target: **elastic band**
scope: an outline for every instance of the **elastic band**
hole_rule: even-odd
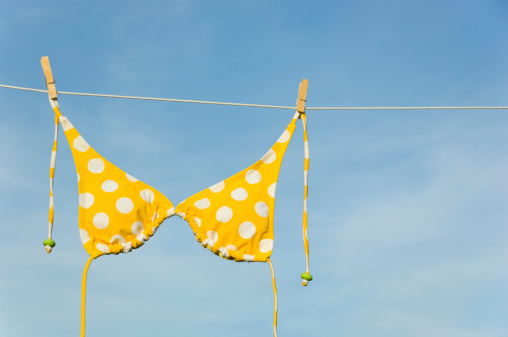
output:
[[[269,258],[267,261],[269,264],[271,271],[272,279],[274,294],[274,318],[273,329],[274,337],[277,337],[277,297],[276,284],[275,279],[273,266]]]
[[[304,137],[304,152],[305,156],[304,163],[304,193],[303,216],[303,237],[305,249],[306,259],[306,273],[302,274],[302,285],[307,287],[308,281],[312,279],[312,277],[310,274],[309,263],[309,253],[308,232],[307,209],[308,187],[309,161],[309,151],[307,129],[306,118],[306,114],[304,113],[300,115],[302,121]]]
[[[86,286],[87,274],[89,267],[91,263],[94,258],[91,255],[85,266],[82,279],[82,287],[81,308],[81,337],[85,337],[85,314],[86,294]]]

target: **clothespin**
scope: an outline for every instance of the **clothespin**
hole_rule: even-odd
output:
[[[46,87],[48,88],[49,96],[52,100],[56,100],[57,98],[57,93],[55,85],[55,82],[52,73],[48,57],[46,56],[45,56],[41,58],[41,62],[43,70],[46,80]]]
[[[299,92],[297,102],[297,109],[296,109],[300,114],[304,114],[305,112],[305,107],[307,91],[309,81],[307,79],[303,79],[299,87]]]

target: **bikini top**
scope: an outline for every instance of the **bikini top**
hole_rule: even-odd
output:
[[[79,233],[85,249],[90,256],[84,271],[82,307],[82,336],[84,336],[84,299],[86,288],[86,274],[91,261],[101,255],[126,253],[143,245],[156,231],[163,221],[177,214],[188,222],[198,241],[203,246],[222,258],[242,262],[268,262],[271,268],[275,299],[274,322],[274,334],[276,337],[276,321],[277,307],[275,281],[272,264],[269,259],[273,249],[274,231],[273,226],[276,185],[283,157],[294,132],[297,120],[301,118],[304,131],[304,148],[305,152],[304,175],[303,234],[306,258],[306,272],[302,274],[302,285],[306,285],[312,278],[309,273],[309,252],[307,234],[307,206],[309,157],[306,122],[306,115],[296,112],[286,129],[264,156],[252,165],[230,177],[189,197],[176,206],[162,193],[125,172],[108,161],[90,146],[66,117],[61,114],[56,100],[49,99],[55,114],[55,134],[50,171],[50,198],[48,239],[43,242],[49,254],[56,243],[52,240],[52,229],[54,220],[53,187],[59,124],[63,128],[75,161],[79,190]]]

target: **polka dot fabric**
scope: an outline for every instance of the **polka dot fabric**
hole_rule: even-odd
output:
[[[216,184],[188,198],[176,207],[175,212],[189,223],[198,240],[202,245],[223,258],[238,261],[252,261],[266,262],[272,253],[273,247],[273,226],[276,185],[283,157],[293,134],[299,113],[297,113],[281,136],[268,152],[257,162],[227,179]]]
[[[276,187],[282,159],[293,135],[298,117],[302,119],[304,130],[304,150],[305,154],[303,224],[306,259],[306,271],[303,285],[307,285],[307,279],[311,279],[309,272],[309,253],[307,235],[307,209],[309,154],[307,136],[306,116],[297,112],[286,129],[271,148],[256,163],[232,176],[188,198],[175,207],[163,194],[113,165],[93,149],[78,132],[65,116],[61,115],[56,100],[50,100],[55,112],[55,134],[50,171],[50,199],[48,240],[43,241],[49,254],[55,243],[51,239],[54,213],[53,196],[53,184],[57,146],[58,122],[62,126],[72,151],[76,167],[79,190],[79,232],[82,243],[90,256],[83,273],[81,307],[81,337],[85,337],[85,312],[86,278],[90,262],[100,255],[126,253],[144,244],[164,220],[176,214],[186,220],[202,245],[223,258],[237,261],[258,262],[268,262],[271,270],[274,294],[274,313],[273,334],[277,337],[277,294],[273,267],[269,259],[274,246],[273,225]]]
[[[58,108],[54,108],[70,145],[73,155],[78,175],[79,193],[79,231],[82,242],[87,252],[94,258],[104,254],[112,254],[125,253],[140,246],[153,235],[158,226],[167,218],[172,215],[173,204],[160,192],[148,185],[138,180],[112,164],[96,152],[84,139],[73,126],[68,119],[60,114]]]

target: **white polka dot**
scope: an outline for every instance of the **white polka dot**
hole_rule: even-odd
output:
[[[133,210],[134,206],[132,200],[126,197],[121,197],[123,198],[118,199],[116,203],[116,207],[118,211],[124,214],[130,213]]]
[[[51,209],[52,208],[54,204],[53,200],[53,196],[51,194],[50,199],[49,209]]]
[[[67,131],[73,128],[73,126],[67,118],[63,116],[59,118],[59,120],[61,124],[64,131]]]
[[[268,193],[270,197],[274,198],[275,197],[276,187],[277,183],[274,183],[270,185],[268,189]]]
[[[304,144],[304,154],[306,159],[309,159],[309,152],[308,141],[305,141]]]
[[[223,190],[225,186],[224,180],[210,187],[209,188],[212,192],[217,193]]]
[[[195,221],[198,227],[201,227],[201,219],[197,217],[194,217],[194,221]]]
[[[93,205],[94,201],[94,196],[90,193],[83,193],[79,195],[79,204],[82,208],[87,209]]]
[[[111,180],[105,180],[101,186],[101,188],[106,192],[113,192],[118,189],[118,185],[115,181]]]
[[[216,217],[218,221],[223,223],[227,222],[232,219],[233,213],[233,212],[230,207],[224,206],[220,208],[219,208],[217,212],[216,213]]]
[[[264,202],[257,202],[255,206],[255,210],[258,215],[262,217],[268,217],[269,213],[269,209],[266,203]]]
[[[248,196],[248,195],[247,191],[243,188],[237,188],[231,192],[231,196],[234,200],[241,201],[245,200]]]
[[[291,134],[290,133],[288,130],[285,130],[282,134],[277,141],[279,143],[284,143],[288,141],[290,137]]]
[[[109,253],[109,248],[108,246],[101,243],[97,243],[96,246],[97,249],[101,251],[105,254]]]
[[[80,176],[78,172],[77,174],[77,180],[79,183],[80,180]]]
[[[152,229],[152,233],[155,234],[158,228],[159,227],[153,227]]]
[[[304,204],[303,209],[306,214],[307,212],[307,199],[304,199]]]
[[[270,164],[275,161],[276,157],[276,154],[274,150],[270,149],[260,160],[266,164]]]
[[[103,172],[105,165],[104,161],[100,158],[95,158],[88,161],[88,170],[93,173],[97,173],[96,174]]]
[[[207,232],[207,236],[212,242],[213,240],[213,244],[210,246],[212,246],[217,242],[218,238],[218,233],[214,231],[209,231]]]
[[[252,262],[254,261],[255,256],[253,255],[244,254],[243,257],[245,261]]]
[[[250,184],[255,184],[261,181],[261,175],[258,171],[253,169],[249,169],[246,173],[245,180]]]
[[[136,178],[132,176],[127,173],[126,174],[126,178],[131,182],[136,182],[139,180],[137,179]]]
[[[158,212],[155,212],[152,217],[152,222],[154,222],[159,216]]]
[[[138,236],[144,229],[143,223],[141,221],[137,221],[133,223],[131,227],[131,231],[134,235]]]
[[[249,239],[253,237],[256,232],[256,228],[254,224],[252,222],[246,221],[241,224],[239,228],[239,233],[241,237],[245,239]]]
[[[145,189],[140,192],[140,195],[143,200],[149,203],[152,203],[154,199],[154,193],[153,191],[149,189]]]
[[[101,229],[105,229],[109,224],[109,218],[107,214],[102,212],[98,212],[93,218],[93,223],[96,228]]]
[[[85,230],[83,229],[79,229],[80,237],[83,244],[87,243],[90,239],[89,233]]]
[[[305,231],[305,238],[308,239],[307,232],[307,228]]]
[[[53,169],[55,168],[56,160],[56,151],[52,151],[50,166],[50,168],[54,168]]]
[[[142,232],[135,238],[138,240],[142,243],[143,243],[148,240],[148,237]]]
[[[228,245],[225,247],[225,248],[232,251],[236,251],[237,249],[238,248],[234,245],[230,245],[232,244]]]
[[[126,253],[130,252],[132,249],[132,247],[131,242],[126,242],[128,243],[121,243],[121,244],[123,248],[123,252]]]
[[[175,215],[175,208],[173,207],[171,208],[167,211],[167,217],[171,217],[171,216]]]
[[[259,246],[259,250],[263,253],[267,253],[273,250],[273,239],[264,239],[260,241]]]
[[[114,244],[121,243],[125,243],[126,241],[124,237],[120,235],[113,235],[110,240],[110,243]]]
[[[86,152],[90,147],[86,141],[84,140],[82,136],[79,136],[75,138],[73,142],[73,147],[78,151],[82,152]]]
[[[229,254],[226,248],[222,247],[220,247],[219,250],[221,256],[227,258],[229,257]]]
[[[308,184],[308,172],[310,171],[306,170],[304,172],[304,185],[307,186]]]
[[[210,206],[210,202],[208,198],[204,198],[204,199],[199,200],[194,203],[195,206],[199,209],[205,209],[209,207]]]

